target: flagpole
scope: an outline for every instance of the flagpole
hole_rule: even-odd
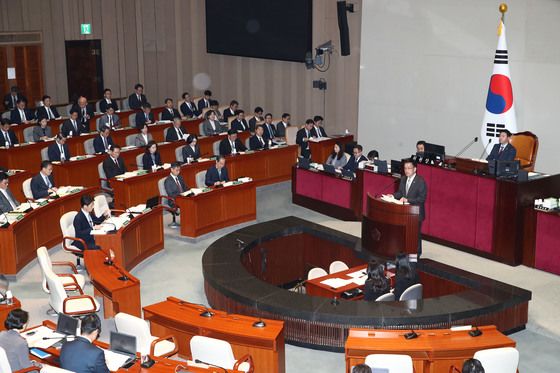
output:
[[[502,2],[499,6],[499,11],[500,11],[502,15],[501,16],[501,21],[504,22],[505,14],[507,12],[508,8],[507,4],[503,3]]]

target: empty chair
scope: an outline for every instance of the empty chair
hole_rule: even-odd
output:
[[[534,171],[535,164],[539,145],[539,141],[537,136],[531,132],[526,131],[518,133],[512,135],[511,140],[511,145],[515,147],[516,151],[516,155],[515,159],[520,161],[520,167],[528,171]]]
[[[334,261],[330,264],[329,268],[329,272],[330,274],[343,271],[349,269],[349,268],[344,262],[340,261]]]
[[[245,355],[236,361],[231,346],[228,342],[218,339],[201,336],[193,336],[190,341],[190,347],[193,361],[199,360],[210,364],[228,369],[239,370],[252,373],[254,369],[252,358],[249,354]]]
[[[89,155],[91,155],[95,154],[95,150],[93,144],[94,139],[93,138],[85,140],[83,144],[85,153]]]
[[[167,134],[170,128],[171,127],[168,127],[164,129],[163,134],[164,141],[166,141],[167,137]]]
[[[422,284],[414,284],[406,289],[401,295],[399,300],[402,301],[414,300],[418,300],[422,299],[423,288]]]
[[[206,188],[205,179],[207,171],[204,170],[204,171],[197,172],[195,177],[196,183],[197,188]]]
[[[221,155],[220,154],[219,148],[220,142],[221,141],[217,141],[213,143],[213,154],[217,156]]]
[[[135,146],[135,142],[136,134],[131,134],[133,135],[128,135],[125,140],[126,144],[126,146]]]
[[[204,126],[202,121],[199,125],[199,135],[203,136],[204,135],[205,135],[203,128]]]
[[[375,371],[391,373],[413,373],[413,366],[412,359],[409,355],[386,354],[374,354],[366,356],[365,363],[367,365],[375,372]]]
[[[183,163],[184,161],[182,151],[185,146],[186,145],[181,145],[175,149],[175,156],[177,161]]]
[[[70,211],[61,216],[60,221],[60,225],[63,237],[62,242],[62,246],[63,250],[76,256],[77,258],[77,265],[80,266],[80,260],[83,256],[83,252],[77,247],[73,245],[73,241],[80,241],[84,248],[87,247],[86,243],[82,240],[75,237],[75,230],[73,224],[74,219],[78,212],[74,211]]]
[[[80,295],[72,296],[68,296],[59,277],[51,271],[46,271],[45,274],[48,287],[50,291],[49,298],[49,304],[56,313],[63,313],[70,316],[75,316],[88,314],[97,312],[99,309],[99,305],[93,297],[86,295],[79,288]]]
[[[389,293],[384,294],[375,299],[376,302],[390,301],[394,301],[395,300],[395,296],[394,293],[389,292]]]
[[[3,112],[1,116],[2,119],[10,119],[11,115],[11,111],[5,111],[7,112]]]
[[[299,129],[297,126],[293,126],[293,125],[286,128],[286,142],[288,145],[292,145],[296,144],[296,136]]]
[[[134,127],[136,127],[136,123],[135,121],[136,117],[136,113],[134,113],[129,115],[129,126]],[[126,99],[125,101],[127,101]]]
[[[478,351],[474,354],[474,358],[480,361],[486,373],[516,373],[519,360],[519,354],[518,350],[512,347],[506,347],[502,348],[488,349]]]
[[[126,110],[130,110],[130,108],[129,104],[128,99],[124,98],[126,99],[121,100],[121,104],[120,106],[122,111]]]
[[[178,344],[174,336],[169,336],[162,338],[151,335],[149,327],[146,321],[138,317],[120,312],[114,316],[116,328],[118,332],[130,335],[136,337],[136,344],[137,352],[139,352],[143,355],[148,355],[159,357],[169,357],[178,352]]]
[[[101,161],[98,165],[98,171],[101,188],[103,190],[107,192],[112,193],[112,189],[110,187],[108,179],[106,177],[105,171],[104,171],[102,162]]]
[[[176,228],[180,226],[176,221],[177,209],[174,198],[168,196],[167,191],[165,188],[165,181],[167,177],[158,180],[158,188],[160,196],[160,204],[164,206],[172,215],[172,222],[168,226],[172,228]]]
[[[41,149],[41,158],[44,162],[44,160],[49,160],[48,151],[48,147],[46,147]]]
[[[248,137],[245,141],[245,146],[249,151],[250,147],[250,137]]]
[[[31,184],[31,178],[27,178],[29,179],[24,180],[22,184],[22,187],[25,198],[29,200],[34,200],[33,195],[30,184]]]
[[[143,157],[144,153],[143,153],[136,155],[136,163],[139,170],[143,170]]]
[[[33,136],[33,131],[34,127],[28,127],[23,130],[24,140],[24,141],[28,143],[34,141]]]
[[[308,274],[307,279],[310,280],[328,275],[328,274],[324,269],[317,267],[313,268],[308,272]]]
[[[42,273],[42,283],[43,289],[46,293],[50,293],[47,283],[45,273],[51,270],[54,274],[53,266],[64,266],[70,268],[71,273],[56,273],[60,278],[66,291],[78,291],[78,288],[83,289],[85,283],[85,279],[83,275],[78,274],[77,268],[70,262],[52,262],[45,246],[37,248],[37,257]]]

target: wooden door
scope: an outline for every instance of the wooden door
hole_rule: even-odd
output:
[[[103,95],[103,74],[102,65],[101,40],[76,40],[74,41],[66,41],[67,81],[68,79],[68,92],[70,101],[73,102],[80,96],[84,96],[89,100],[99,100]]]

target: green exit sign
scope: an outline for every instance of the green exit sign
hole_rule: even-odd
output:
[[[81,34],[83,35],[87,35],[91,34],[91,24],[81,24]]]

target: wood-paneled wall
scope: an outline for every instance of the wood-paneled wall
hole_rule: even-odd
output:
[[[336,10],[336,0],[314,0],[313,5],[313,47],[332,39],[337,49],[332,57],[330,70],[325,73],[306,70],[303,63],[298,63],[229,56],[206,54],[205,29],[205,0],[0,0],[0,31],[43,31],[44,88],[58,102],[68,101],[64,40],[102,39],[104,83],[113,90],[113,97],[129,95],[135,82],[142,82],[151,104],[160,105],[166,96],[177,97],[185,90],[197,97],[205,87],[196,85],[194,81],[204,81],[207,76],[215,97],[223,104],[234,98],[249,112],[258,104],[278,118],[283,111],[291,112],[294,123],[301,123],[308,117],[318,114],[323,115],[323,92],[312,88],[312,80],[322,78],[327,81],[325,122],[328,132],[338,133],[347,128],[355,134],[357,129],[361,18],[360,13],[348,14],[352,55],[342,58],[339,53],[339,37]],[[80,35],[80,23],[92,23],[92,35]],[[357,5],[357,9],[361,9],[361,0],[353,0]],[[280,20],[289,28],[289,20]]]

